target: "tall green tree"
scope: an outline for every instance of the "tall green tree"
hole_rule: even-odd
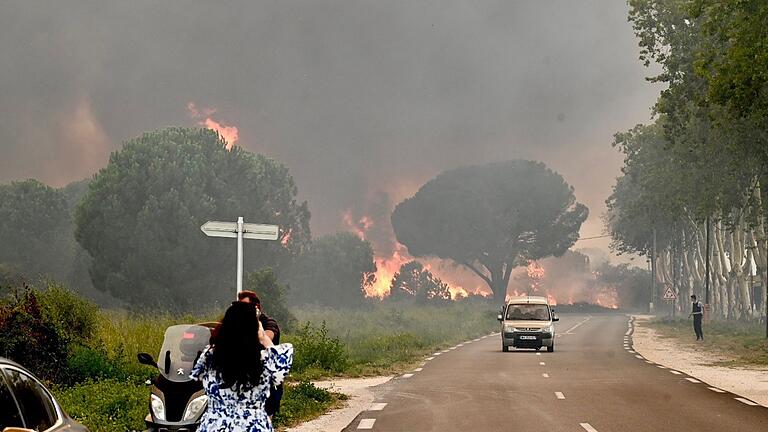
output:
[[[370,243],[349,232],[342,232],[314,239],[306,252],[299,256],[288,279],[291,285],[290,293],[295,303],[304,304],[317,304],[327,306],[341,306],[345,307],[358,306],[364,302],[364,290],[375,282],[376,267],[373,250]]]
[[[414,260],[402,264],[397,273],[393,277],[390,288],[390,293],[388,298],[392,300],[410,300],[420,304],[424,304],[428,302],[432,302],[449,301],[451,297],[448,284],[444,282],[433,274],[420,263]]]
[[[108,165],[94,176],[77,211],[76,239],[94,259],[90,273],[95,287],[133,304],[183,308],[231,298],[235,283],[236,248],[231,240],[205,237],[198,227],[208,220],[235,221],[239,215],[249,222],[278,224],[281,230],[280,242],[246,241],[244,245],[245,271],[273,266],[279,272],[293,255],[298,254],[309,241],[309,213],[306,203],[296,202],[297,188],[287,169],[276,161],[237,147],[227,150],[223,141],[215,132],[207,129],[170,128],[145,134],[124,144],[122,149],[112,154]]]
[[[244,288],[257,293],[261,302],[264,313],[275,319],[283,330],[293,327],[296,321],[295,317],[289,312],[286,301],[286,288],[279,281],[273,270],[268,268],[246,274],[244,282]]]
[[[63,281],[68,275],[74,251],[70,218],[65,195],[60,191],[45,185],[35,180],[24,180],[0,186],[0,263],[12,268],[29,278],[33,279],[45,274]]]
[[[524,160],[514,160],[478,166],[464,167],[444,172],[424,185],[415,195],[399,204],[392,215],[392,222],[398,241],[406,246],[410,254],[417,257],[434,256],[451,260],[473,271],[492,289],[495,299],[504,299],[513,268],[532,260],[554,255],[560,256],[578,240],[578,232],[588,213],[587,207],[576,201],[573,188],[558,174],[539,162]]]

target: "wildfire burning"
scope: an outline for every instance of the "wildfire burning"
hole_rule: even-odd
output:
[[[188,102],[187,107],[190,117],[197,120],[197,124],[217,132],[225,142],[227,150],[232,150],[231,149],[239,139],[239,132],[237,126],[230,126],[215,120],[211,117],[217,110],[213,108],[206,108],[198,109],[194,103],[195,102]]]

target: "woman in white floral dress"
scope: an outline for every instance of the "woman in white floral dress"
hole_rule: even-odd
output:
[[[191,378],[201,381],[208,398],[208,408],[201,420],[199,432],[270,432],[274,430],[265,410],[265,402],[269,395],[270,387],[280,384],[289,372],[293,359],[293,346],[287,343],[275,346],[265,334],[257,316],[257,309],[250,303],[234,302],[227,311],[221,323],[215,331],[215,340],[202,353],[191,373]]]

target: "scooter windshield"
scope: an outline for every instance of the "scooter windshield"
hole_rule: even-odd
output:
[[[161,375],[170,381],[177,382],[190,381],[189,375],[196,361],[205,347],[209,343],[211,332],[209,328],[198,325],[177,325],[166,328],[164,340],[157,362]]]

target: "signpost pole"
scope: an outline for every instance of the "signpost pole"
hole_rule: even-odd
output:
[[[238,216],[237,227],[237,255],[238,253],[237,262],[237,292],[239,295],[242,291],[243,265],[243,218]]]

